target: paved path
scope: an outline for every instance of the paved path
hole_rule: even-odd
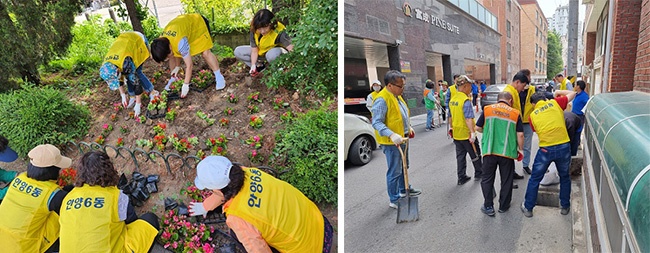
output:
[[[150,0],[146,1],[139,1],[144,4],[146,2],[151,14],[155,16],[155,10],[157,10],[160,26],[163,27],[171,20],[183,12],[183,8],[181,4],[180,0]],[[89,14],[94,15],[98,14],[102,16],[102,19],[110,19],[109,8],[104,8],[96,10],[88,10],[82,13],[74,19],[77,23],[86,20],[85,13]],[[116,13],[117,7],[111,7]],[[121,18],[117,17],[118,21]],[[154,1],[155,5],[156,8],[154,8]]]

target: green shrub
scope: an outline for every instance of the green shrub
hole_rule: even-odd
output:
[[[145,37],[148,39],[149,43],[153,42],[152,41],[160,36],[163,30],[158,24],[158,23],[157,19],[153,16],[152,15],[148,15],[146,19],[145,19],[141,22],[143,27]]]
[[[309,112],[296,118],[293,123],[286,128],[277,132],[276,137],[277,142],[274,151],[275,156],[273,165],[280,170],[289,169],[289,171],[280,177],[300,190],[309,198],[315,202],[337,204],[337,121],[337,114],[336,110],[331,111],[326,107],[332,102],[328,102],[318,110]]]
[[[90,119],[89,110],[85,107],[70,102],[61,92],[49,87],[39,88],[29,84],[23,86],[21,90],[16,90],[7,94],[0,94],[0,134],[4,136],[11,141],[11,146],[22,158],[36,145],[45,144],[62,145],[71,140],[82,137],[87,134]]]
[[[209,21],[213,36],[216,34],[223,34],[242,29],[244,31],[248,30],[250,19],[244,16],[245,8],[240,1],[236,0],[181,0],[183,7],[185,13],[197,13],[202,15]]]
[[[320,97],[329,97],[336,93],[337,87],[337,0],[312,0],[306,12],[296,27],[297,35],[292,41],[294,45],[294,52],[282,55],[270,64],[270,75],[264,77],[266,85],[270,88],[285,87],[289,89],[297,89],[304,93],[313,93]]]
[[[116,38],[123,32],[125,31],[129,31],[133,30],[131,25],[129,22],[123,21],[119,21],[116,23],[111,19],[105,19],[103,24],[106,28],[108,33],[111,37]]]
[[[211,50],[211,52],[218,56],[223,58],[234,57],[234,51],[231,47],[223,45],[220,45],[215,43],[214,47]]]
[[[114,40],[111,34],[110,22],[101,23],[99,15],[93,15],[90,21],[85,21],[80,24],[75,25],[72,30],[73,35],[73,39],[68,49],[68,53],[65,57],[51,61],[46,69],[51,70],[65,69],[77,74],[93,71],[97,70],[102,62],[105,55]]]

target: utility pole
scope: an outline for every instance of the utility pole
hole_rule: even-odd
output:
[[[579,4],[579,0],[569,0],[569,14],[568,21],[569,19],[568,30],[568,35],[567,62],[567,75],[577,76],[577,51],[578,47],[577,42],[578,41],[577,36],[579,36],[578,26],[579,10],[578,8]]]

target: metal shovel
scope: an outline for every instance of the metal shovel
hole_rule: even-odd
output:
[[[408,175],[406,157],[405,151],[409,149],[408,148],[408,138],[407,140],[406,147],[404,152],[399,144],[397,146],[402,158],[402,164],[404,176],[406,195],[405,197],[399,199],[398,202],[397,218],[396,222],[399,223],[405,222],[416,221],[419,219],[418,204],[418,196],[410,196],[410,191],[408,179]]]

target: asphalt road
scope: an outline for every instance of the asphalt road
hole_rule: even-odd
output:
[[[374,151],[372,161],[363,167],[346,167],[344,172],[345,252],[571,252],[571,236],[572,230],[571,215],[563,216],[559,214],[559,208],[537,206],[533,218],[525,218],[519,208],[525,192],[528,176],[524,179],[514,181],[520,188],[513,190],[512,206],[507,213],[497,213],[495,218],[486,216],[479,209],[483,202],[480,183],[472,180],[464,185],[457,185],[455,150],[451,139],[447,139],[445,125],[430,132],[424,131],[421,117],[416,117],[411,119],[417,136],[410,143],[410,160],[409,179],[412,186],[422,190],[422,194],[418,196],[420,221],[396,224],[397,210],[388,207],[389,201],[386,190],[385,174],[387,169],[385,157],[380,149]],[[467,174],[472,177],[474,172],[468,155],[467,160],[468,167]],[[521,163],[516,163],[516,170],[521,173],[522,169]],[[535,135],[533,149],[535,152],[537,139]],[[498,192],[499,179],[495,183]]]

